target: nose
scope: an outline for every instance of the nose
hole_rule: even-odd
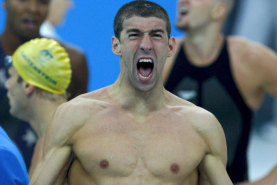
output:
[[[153,49],[153,45],[151,40],[149,36],[147,35],[143,37],[140,45],[140,49],[143,51],[147,53],[151,51]]]
[[[39,5],[37,1],[31,1],[28,5],[28,9],[32,12],[37,12],[39,8]]]

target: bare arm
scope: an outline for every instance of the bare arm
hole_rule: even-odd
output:
[[[208,150],[201,163],[199,167],[199,174],[200,172],[199,183],[201,185],[231,185],[233,184],[228,175],[226,170],[227,154],[227,149],[226,145],[225,136],[221,126],[214,116],[209,114],[201,119],[205,120],[204,128],[202,128],[200,132],[201,132],[208,146]]]
[[[31,177],[33,173],[35,168],[41,160],[43,152],[43,149],[44,137],[43,137],[39,139],[35,147],[35,149],[32,157],[31,164],[29,170],[29,177]]]
[[[264,89],[271,94],[276,98],[277,98],[277,57],[276,53],[269,49],[270,48],[263,47],[259,49],[262,54],[260,59],[263,66],[263,77],[264,77],[262,82],[263,86]],[[277,183],[277,164],[269,173],[260,179],[256,181],[252,182],[245,182],[240,185],[265,185],[263,184],[270,185],[276,185]]]
[[[267,48],[260,48],[260,52],[263,52],[259,55],[261,55],[260,60],[262,72],[262,79],[261,84],[262,82],[262,87],[268,92],[274,96],[277,97],[277,56],[274,52]]]
[[[269,48],[258,43],[250,41],[245,39],[239,38],[233,38],[228,42],[232,43],[232,48],[236,48],[231,50],[232,56],[235,61],[239,61],[237,65],[242,66],[236,70],[238,70],[244,74],[237,77],[240,78],[246,78],[247,80],[243,85],[247,86],[251,90],[246,90],[250,92],[246,96],[251,96],[254,94],[259,94],[259,92],[264,92],[266,91],[273,95],[277,97],[277,57],[276,53]],[[258,97],[253,96],[256,98]]]
[[[51,148],[46,154],[41,162],[37,167],[34,172],[33,176],[32,176],[30,181],[30,185],[53,185],[56,180],[57,179],[60,172],[62,170],[70,156],[70,147],[63,146],[65,147],[51,147]]]
[[[253,75],[260,74],[260,79],[258,88],[262,89],[264,91],[268,92],[274,96],[277,97],[277,55],[273,51],[266,47],[262,45],[254,43],[247,43],[249,46],[250,50],[250,54],[255,56],[254,57],[255,61],[253,62],[258,70],[258,72]],[[242,182],[238,184],[240,185],[276,185],[277,183],[277,164],[269,173],[260,179],[256,181],[250,182]]]
[[[64,172],[65,168],[68,168],[71,158],[72,154],[71,145],[69,144],[69,140],[73,133],[75,128],[73,122],[77,120],[71,117],[73,110],[69,110],[68,105],[63,103],[57,110],[54,116],[53,120],[47,129],[44,142],[43,150],[43,154],[42,158],[39,163],[35,168],[30,181],[30,185],[53,185],[57,180],[60,174]]]

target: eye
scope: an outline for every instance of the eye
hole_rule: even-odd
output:
[[[164,36],[160,33],[153,33],[152,36],[153,37],[156,39],[162,39],[163,37]]]
[[[139,34],[137,33],[130,33],[128,36],[129,39],[135,39],[139,37]]]

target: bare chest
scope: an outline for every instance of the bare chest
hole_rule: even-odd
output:
[[[160,179],[183,179],[188,176],[196,170],[198,165],[205,154],[205,143],[193,128],[188,124],[184,124],[177,120],[174,121],[163,117],[146,120],[145,122],[139,123],[127,116],[122,115],[112,116],[97,117],[98,122],[93,125],[89,123],[82,128],[78,132],[74,137],[73,151],[86,173],[93,177],[106,176],[128,177],[131,176],[148,176]]]

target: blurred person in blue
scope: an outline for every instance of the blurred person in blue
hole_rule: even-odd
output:
[[[56,27],[62,24],[65,18],[66,14],[69,9],[73,7],[73,1],[71,0],[51,0],[49,10],[47,17],[47,18],[43,23],[40,28],[40,34],[45,37],[52,38],[57,40],[61,40],[62,39],[58,33],[56,31]]]
[[[262,102],[264,93],[268,92],[277,97],[277,56],[272,50],[260,44],[238,37],[225,37],[222,32],[222,28],[225,20],[232,7],[234,0],[208,0],[204,1],[190,0],[179,0],[176,26],[185,33],[185,37],[177,40],[177,49],[173,56],[169,58],[165,66],[164,77],[165,88],[176,95],[208,110],[214,114],[222,125],[226,136],[228,153],[228,157],[227,170],[231,178],[234,183],[249,184],[260,184],[275,185],[277,181],[277,166],[267,175],[263,178],[252,183],[247,181],[248,176],[247,152],[252,121],[254,111],[258,109]]]
[[[3,130],[1,126],[0,127],[0,184],[3,185],[28,185],[29,181],[27,170],[22,156],[20,152],[16,146],[11,140],[4,130]]]
[[[6,22],[3,33],[0,36],[0,61],[4,61],[5,56],[10,55],[22,44],[32,39],[41,37],[39,32],[41,24],[45,21],[48,13],[50,0],[4,0],[3,6],[6,11]],[[10,115],[9,111],[9,106],[4,85],[8,77],[7,69],[4,64],[0,62],[0,124],[20,149],[25,160],[28,169],[33,151],[36,141],[36,136],[28,124],[24,122],[19,121]],[[70,100],[80,94],[87,92],[88,76],[88,71],[86,57],[82,51],[76,47],[65,43],[59,43],[65,48],[69,55],[71,63],[72,73],[72,77],[71,82],[67,90]]]

